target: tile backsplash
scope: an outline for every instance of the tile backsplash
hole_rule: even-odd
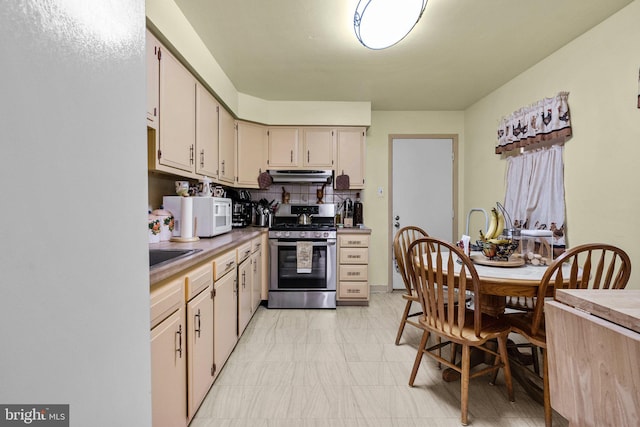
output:
[[[315,204],[318,202],[317,195],[317,190],[321,189],[322,185],[310,184],[275,184],[266,190],[258,190],[256,189],[250,190],[252,200],[257,201],[264,199],[269,201],[274,200],[281,203],[283,202],[283,188],[290,193],[290,204]],[[324,189],[323,203],[341,203],[344,199],[349,198],[354,202],[356,198],[356,193],[360,192],[360,200],[364,203],[362,190],[355,190],[337,191],[327,185]]]

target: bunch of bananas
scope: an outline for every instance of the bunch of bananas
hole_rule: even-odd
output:
[[[480,229],[480,237],[483,242],[487,242],[497,244],[505,244],[511,241],[508,239],[499,239],[498,237],[502,234],[505,227],[505,220],[504,215],[495,208],[492,208],[491,212],[489,225],[487,230],[484,234]]]

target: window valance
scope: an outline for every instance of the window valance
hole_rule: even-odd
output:
[[[552,98],[545,98],[529,106],[524,107],[503,118],[500,122],[497,133],[498,137],[498,142],[495,148],[495,154],[511,151],[522,147],[535,148],[544,145],[563,143],[570,138],[572,134],[568,101],[569,92],[561,92]]]

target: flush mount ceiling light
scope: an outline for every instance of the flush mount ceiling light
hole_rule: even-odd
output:
[[[376,50],[383,49],[394,45],[403,39],[413,28],[419,20],[426,6],[427,0],[359,0],[354,16],[354,29],[357,38],[365,47]]]

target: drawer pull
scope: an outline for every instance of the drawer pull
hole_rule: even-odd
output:
[[[348,271],[347,276],[360,276],[360,273],[358,272],[349,272]]]
[[[358,293],[358,295],[361,291],[358,289],[347,289],[347,293],[354,294]]]

